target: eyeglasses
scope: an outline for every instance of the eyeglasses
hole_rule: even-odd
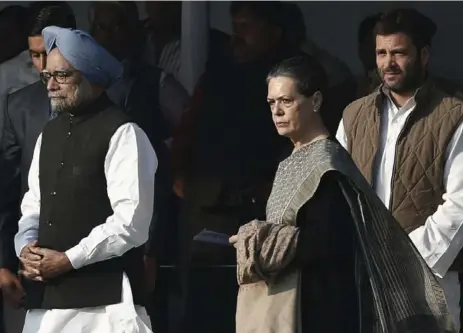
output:
[[[57,83],[66,83],[68,79],[69,78],[73,76],[74,72],[75,71],[69,70],[59,70],[52,73],[48,72],[45,71],[40,73],[40,77],[42,82],[45,84],[47,84],[49,80],[53,77]]]

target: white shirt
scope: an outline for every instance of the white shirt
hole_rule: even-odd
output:
[[[170,42],[165,45],[159,55],[159,59],[156,59],[155,54],[155,46],[152,40],[151,36],[147,39],[147,43],[145,44],[145,48],[143,57],[146,62],[152,65],[161,68],[165,72],[174,76],[176,80],[180,80],[179,76],[180,64],[180,50],[181,44],[180,40],[175,40]]]
[[[136,124],[128,123],[118,128],[111,139],[104,165],[108,194],[114,214],[108,217],[105,223],[97,226],[77,244],[65,252],[74,268],[78,269],[86,265],[120,256],[134,247],[142,246],[148,239],[150,223],[153,211],[155,172],[157,168],[157,157],[145,133]],[[149,320],[144,309],[134,306],[128,279],[124,273],[122,296],[122,302],[115,305],[84,309],[48,310],[32,310],[28,312],[23,333],[32,333],[59,332],[63,333],[88,332],[108,333],[117,332],[151,332]],[[22,216],[19,222],[19,229],[15,239],[15,247],[18,257],[24,246],[38,238],[40,208],[39,161],[42,136],[40,135],[37,141],[29,173],[29,191],[25,194],[21,206]]]
[[[384,112],[381,113],[381,124],[387,124],[387,126],[381,126],[378,154],[379,158],[377,163],[374,167],[374,181],[373,186],[377,194],[385,205],[390,209],[391,182],[393,174],[395,155],[395,147],[401,131],[404,126],[407,119],[416,106],[415,98],[410,98],[403,106],[399,108],[388,98],[387,98]]]
[[[449,268],[462,248],[463,242],[463,123],[457,129],[447,147],[443,183],[446,191],[443,195],[443,204],[439,205],[435,213],[427,218],[424,225],[411,232],[409,236],[413,243],[435,275],[440,278],[446,278],[440,282],[445,290],[450,309],[454,314],[455,321],[459,315],[459,289],[458,274],[454,272],[447,274]],[[377,162],[373,169],[374,182],[373,186],[377,194],[386,206],[390,209],[390,199],[392,174],[395,157],[395,150],[399,134],[416,105],[413,97],[399,109],[388,97],[384,106],[384,110],[381,114],[381,127]],[[336,136],[337,140],[348,150],[347,136],[344,129],[343,121],[341,121]]]
[[[164,116],[170,127],[170,128],[175,129],[179,126],[181,120],[184,112],[187,108],[189,106],[190,98],[186,90],[174,76],[163,71],[160,76],[159,99],[160,108]]]
[[[14,92],[39,80],[40,79],[39,74],[33,65],[29,51],[25,50],[15,57],[0,64],[0,96],[6,96]]]

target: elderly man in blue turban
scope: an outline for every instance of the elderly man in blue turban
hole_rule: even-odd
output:
[[[22,265],[21,272],[27,294],[26,303],[28,310],[23,333],[75,333],[79,332],[112,333],[151,332],[151,325],[144,307],[145,300],[143,254],[143,245],[147,240],[153,208],[154,171],[157,167],[157,157],[145,133],[109,100],[104,90],[121,76],[122,68],[119,62],[99,45],[85,32],[48,26],[43,32],[48,57],[46,69],[40,75],[47,87],[52,109],[58,116],[46,125],[37,142],[29,175],[29,190],[23,198],[19,230],[15,238],[15,248]]]

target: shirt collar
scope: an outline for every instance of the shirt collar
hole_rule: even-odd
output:
[[[408,100],[404,106],[410,103],[413,103],[413,105],[424,102],[429,96],[429,92],[433,89],[434,85],[433,81],[429,78],[427,78],[423,84],[417,89],[412,97]],[[380,95],[387,98],[392,101],[390,91],[383,83],[379,86],[378,90]]]

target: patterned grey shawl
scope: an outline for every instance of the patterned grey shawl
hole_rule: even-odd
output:
[[[372,291],[376,317],[374,327],[364,322],[362,332],[383,333],[435,333],[454,332],[451,316],[449,314],[443,290],[430,270],[408,237],[365,180],[346,151],[338,144],[330,140],[320,140],[298,150],[280,164],[268,204],[266,222],[254,221],[240,228],[237,245],[238,277],[240,291],[238,306],[242,303],[248,313],[252,312],[252,297],[246,298],[246,293],[252,292],[249,286],[255,286],[254,291],[264,280],[267,290],[268,300],[262,303],[272,310],[272,297],[282,293],[272,290],[283,290],[277,280],[278,274],[294,259],[299,230],[295,224],[297,212],[313,195],[318,187],[321,178],[326,172],[335,170],[340,172],[346,176],[346,182],[340,182],[341,188],[350,207],[355,225],[358,243],[357,263],[366,270],[370,281],[366,283]],[[238,308],[237,319],[238,332],[255,332],[246,323],[246,313]],[[295,309],[291,329],[284,332],[299,332],[297,321],[299,310]],[[292,282],[295,289],[299,289],[298,277],[286,278],[286,286]],[[298,308],[298,295],[294,293],[287,297],[297,299],[292,304]],[[274,332],[272,328],[263,329],[261,325],[260,331]],[[266,321],[273,320],[267,316]],[[276,320],[274,326],[280,325]]]

